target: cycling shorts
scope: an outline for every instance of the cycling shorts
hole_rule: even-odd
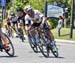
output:
[[[17,21],[13,22],[12,21],[13,25],[17,24]]]
[[[41,21],[40,23],[35,23],[31,25],[34,27],[39,27],[41,25]]]

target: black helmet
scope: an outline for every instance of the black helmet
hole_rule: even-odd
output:
[[[14,16],[15,16],[15,13],[12,13],[9,15]]]
[[[21,7],[19,7],[15,10],[18,12],[24,12],[23,8]]]

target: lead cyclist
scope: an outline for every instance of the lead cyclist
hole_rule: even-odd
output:
[[[43,16],[41,19],[40,13],[33,10],[31,6],[27,6],[25,9],[26,13],[27,13],[25,17],[25,22],[26,26],[25,26],[27,33],[28,34],[29,34],[28,31],[30,31],[31,35],[34,36],[35,36],[37,42],[38,42],[37,35],[35,31],[35,27],[38,27],[39,30],[45,29],[49,39],[50,39],[50,40],[49,44],[51,41],[51,44],[54,40],[54,37],[51,31],[50,30],[50,26],[48,21],[46,17]]]

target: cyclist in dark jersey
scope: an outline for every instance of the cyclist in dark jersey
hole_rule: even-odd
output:
[[[25,32],[26,32],[25,29],[25,19],[24,18],[26,14],[22,8],[20,7],[17,8],[18,19],[19,23],[21,21],[22,24]]]
[[[18,23],[18,16],[15,15],[15,13],[11,13],[11,15],[10,19],[11,25],[15,32],[17,33],[18,25],[17,21]]]
[[[22,39],[22,42],[24,42],[25,38],[24,39],[24,34],[22,28],[23,26],[23,28],[26,33],[25,28],[25,19],[24,18],[26,14],[24,11],[21,7],[19,7],[17,8],[18,20],[18,31],[21,33],[19,34],[21,39]]]

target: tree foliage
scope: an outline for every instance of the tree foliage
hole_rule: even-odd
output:
[[[44,12],[44,5],[45,1],[46,1],[50,4],[54,4],[55,0],[19,0],[15,0],[15,7],[20,7],[18,6],[23,7],[25,7],[25,5],[29,4],[35,9],[37,9],[41,11],[42,12]],[[68,8],[71,8],[71,0],[66,0],[68,2],[66,3]],[[58,0],[60,1],[58,3],[62,4],[65,0]]]

